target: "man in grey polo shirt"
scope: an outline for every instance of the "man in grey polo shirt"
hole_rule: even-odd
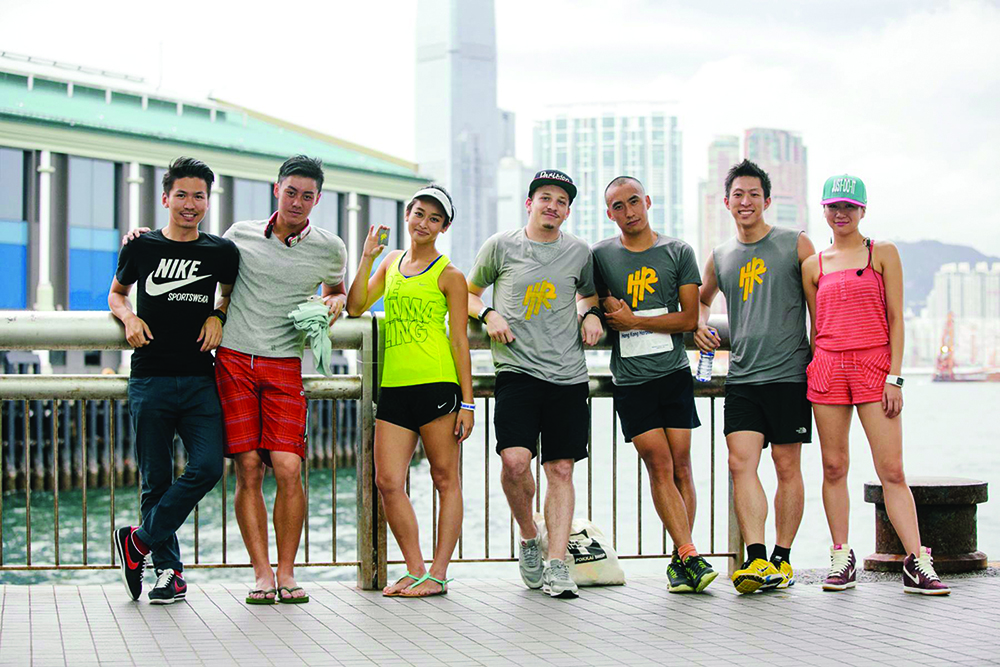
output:
[[[529,588],[541,588],[554,597],[577,597],[578,591],[565,562],[575,499],[572,477],[574,462],[588,457],[588,372],[582,344],[595,345],[603,330],[594,286],[592,256],[585,241],[559,230],[568,215],[577,189],[568,175],[556,170],[543,170],[531,182],[526,203],[528,222],[523,229],[494,235],[481,247],[469,279],[469,313],[476,313],[487,328],[497,374],[495,393],[497,448],[502,460],[501,483],[521,535],[519,560],[522,579]],[[540,556],[531,505],[536,489],[530,463],[537,453],[540,434],[542,447],[541,458],[548,484],[544,511],[549,543],[545,561]],[[492,284],[494,307],[485,307],[480,295]]]
[[[701,282],[693,250],[683,241],[654,232],[647,219],[651,201],[638,179],[624,175],[611,181],[605,191],[608,217],[616,222],[621,233],[594,245],[595,280],[606,314],[612,348],[611,370],[614,382],[614,404],[626,441],[633,443],[649,474],[652,498],[659,517],[674,541],[673,559],[667,569],[669,592],[702,592],[718,575],[697,551],[691,537],[696,499],[690,464],[691,430],[701,425],[694,404],[693,381],[682,332],[695,330],[698,320],[698,288]]]
[[[280,168],[274,192],[279,208],[268,220],[236,222],[223,236],[235,242],[243,262],[232,294],[227,323],[216,360],[216,376],[227,436],[226,455],[235,459],[237,475],[235,509],[240,529],[254,569],[255,586],[246,600],[248,604],[305,603],[309,598],[296,583],[293,568],[306,510],[300,472],[305,449],[306,402],[302,382],[301,361],[305,335],[296,329],[287,314],[321,287],[323,298],[335,320],[347,302],[344,284],[346,249],[342,240],[330,231],[309,225],[308,215],[320,200],[324,174],[320,161],[301,155],[288,159]],[[262,488],[265,465],[273,468],[277,489],[274,506],[274,521],[278,558],[277,572],[272,570],[268,550],[268,523]]]

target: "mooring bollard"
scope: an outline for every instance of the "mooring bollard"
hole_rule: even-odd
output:
[[[939,573],[956,573],[987,568],[987,555],[977,549],[977,505],[988,500],[988,484],[982,481],[959,478],[939,477],[915,477],[908,480],[915,501],[922,544],[932,549],[935,570]],[[905,556],[904,549],[886,513],[882,485],[876,481],[864,485],[864,500],[876,505],[876,552],[864,559],[864,569],[876,571],[901,571]]]

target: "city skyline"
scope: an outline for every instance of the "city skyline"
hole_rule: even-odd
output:
[[[497,172],[501,148],[501,113],[497,106],[496,93],[497,68],[493,0],[466,0],[460,3],[443,0],[419,0],[416,26],[416,94],[415,115],[416,159],[420,173],[445,186],[454,200],[458,233],[442,235],[440,248],[463,273],[471,270],[478,250],[497,229]],[[505,130],[513,126],[514,119],[512,115],[502,124]]]
[[[683,211],[682,138],[671,103],[635,102],[559,106],[550,108],[548,117],[536,122],[534,127],[533,162],[536,168],[554,168],[567,172],[573,179],[579,191],[565,228],[591,244],[619,233],[616,224],[607,217],[603,190],[613,178],[623,175],[633,176],[642,182],[652,203],[648,220],[654,231],[682,239],[685,235]]]
[[[903,240],[965,238],[990,255],[1000,255],[1000,231],[990,202],[992,155],[1000,151],[1000,98],[983,93],[1000,84],[1000,6],[977,0],[922,0],[901,4],[845,0],[833,16],[823,6],[770,0],[758,11],[739,13],[731,0],[706,7],[642,0],[625,0],[614,12],[599,4],[555,0],[542,4],[510,0],[496,6],[497,104],[517,115],[517,158],[530,162],[533,125],[550,105],[621,99],[676,99],[685,145],[683,168],[686,234],[696,231],[698,180],[707,172],[707,147],[715,135],[740,135],[748,127],[779,127],[802,134],[810,148],[809,217],[814,226],[822,222],[817,196],[827,175],[848,172],[860,175],[870,187],[870,221],[878,224],[881,237]],[[319,5],[290,37],[297,43],[293,57],[281,40],[262,40],[249,47],[246,36],[272,32],[273,19],[223,1],[204,8],[197,27],[204,35],[195,57],[205,68],[172,56],[176,33],[155,8],[110,0],[101,14],[65,0],[53,0],[45,8],[63,18],[39,34],[18,28],[37,20],[38,7],[7,2],[0,10],[0,42],[10,51],[141,76],[161,91],[186,91],[183,98],[216,97],[409,160],[415,157],[416,51],[416,3],[404,0],[353,5]],[[933,175],[941,196],[923,197],[917,207],[912,200],[912,181],[920,174]],[[558,27],[547,39],[531,39],[533,24]],[[291,70],[300,73],[292,90],[281,83]],[[338,39],[329,40],[329,26],[338,26]],[[80,43],[79,33],[100,37]],[[844,32],[840,40],[829,37],[833,29]],[[620,33],[629,39],[608,41]]]

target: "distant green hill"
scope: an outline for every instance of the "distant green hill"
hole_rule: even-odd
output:
[[[941,265],[953,262],[968,262],[973,265],[979,261],[995,262],[1000,261],[1000,257],[988,256],[969,246],[948,244],[937,241],[926,240],[914,242],[894,241],[900,252],[904,270],[904,290],[906,306],[917,311],[926,304],[926,300],[933,286],[933,277]]]

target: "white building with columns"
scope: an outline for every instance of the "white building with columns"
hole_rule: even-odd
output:
[[[160,203],[161,178],[170,161],[183,154],[205,161],[217,175],[204,230],[219,235],[237,220],[267,218],[275,208],[271,187],[283,160],[300,152],[324,161],[325,180],[322,197],[309,222],[337,232],[348,246],[348,276],[353,278],[364,237],[370,224],[385,224],[392,229],[390,245],[397,247],[406,237],[402,216],[407,198],[429,179],[419,176],[416,164],[216,99],[190,100],[159,93],[136,77],[23,58],[16,59],[0,54],[0,261],[7,273],[0,283],[0,309],[60,309],[105,310],[122,234],[137,227],[163,227],[168,219]],[[42,353],[42,366],[61,373],[95,372],[120,366],[120,351]]]

